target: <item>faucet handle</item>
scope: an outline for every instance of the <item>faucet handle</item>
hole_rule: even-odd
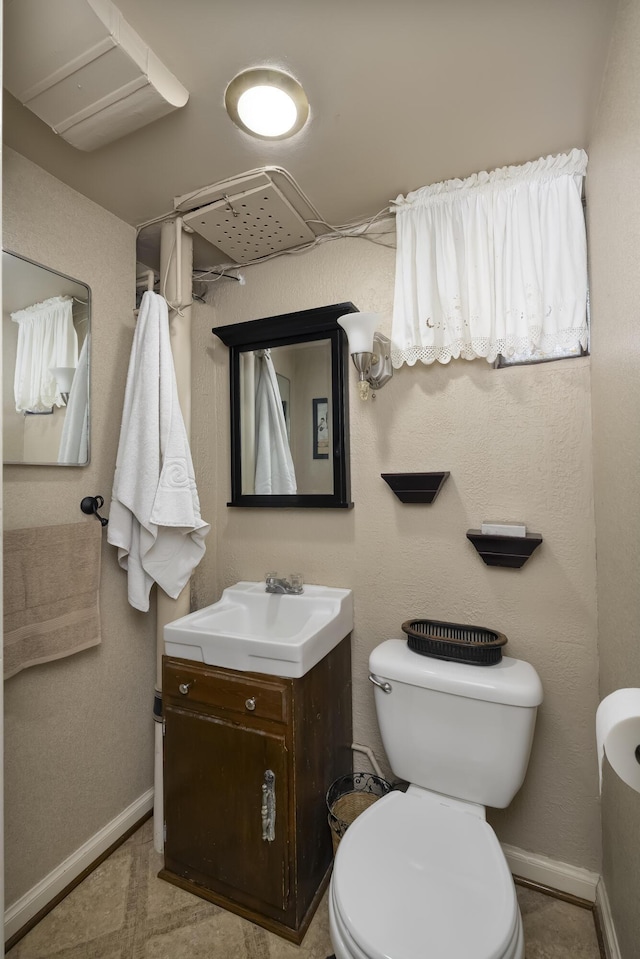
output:
[[[277,579],[278,577],[278,572],[276,571],[270,571],[265,574],[265,582],[268,583],[273,581]]]
[[[301,573],[298,572],[294,573],[289,573],[289,583],[290,587],[293,592],[303,592],[303,577]]]

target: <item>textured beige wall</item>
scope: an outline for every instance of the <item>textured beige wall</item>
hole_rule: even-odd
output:
[[[333,493],[333,458],[313,459],[313,398],[329,398],[331,382],[331,362],[330,345],[322,349],[314,348],[296,351],[296,376],[292,380],[291,400],[292,414],[292,435],[295,435],[295,452],[294,461],[296,469],[297,490],[302,493]],[[328,418],[332,415],[330,406]]]
[[[355,738],[382,754],[367,671],[368,652],[387,637],[401,635],[400,624],[412,615],[424,615],[498,628],[509,636],[509,653],[534,663],[546,689],[527,781],[508,811],[490,813],[502,841],[590,869],[600,868],[599,816],[593,722],[597,699],[595,571],[588,358],[497,371],[483,361],[401,369],[373,402],[360,402],[351,369],[351,459],[353,511],[231,509],[226,506],[229,494],[227,349],[209,332],[212,326],[350,300],[363,310],[389,311],[393,301],[394,253],[357,238],[328,243],[303,256],[285,257],[246,270],[246,286],[222,280],[215,286],[214,309],[196,306],[194,329],[194,403],[192,442],[204,514],[215,526],[204,561],[196,572],[195,597],[198,606],[217,600],[223,587],[241,579],[261,579],[267,569],[303,571],[306,581],[353,588],[355,599],[353,646]],[[545,541],[522,571],[491,569],[483,564],[464,533],[486,519],[523,521]],[[402,506],[380,477],[380,472],[450,470],[452,474],[433,506]]]
[[[640,187],[637,179],[640,168],[640,5],[639,0],[623,0],[619,9],[598,117],[589,151],[590,158],[587,185],[592,303],[592,390],[597,548],[600,689],[602,697],[619,687],[640,686],[640,591],[637,580],[640,563],[640,326],[637,318],[640,300]],[[640,940],[640,843],[640,797],[608,770],[604,776],[602,814],[603,844],[603,871],[623,959],[637,957]]]
[[[71,657],[28,669],[5,683],[6,833],[7,904],[11,904],[152,785],[153,737],[152,707],[155,672],[155,616],[137,613],[127,605],[125,577],[104,537],[101,585],[102,645]],[[83,515],[78,507],[83,496],[101,494],[109,504],[132,331],[135,275],[135,230],[9,149],[4,156],[4,246],[89,284],[92,291],[92,435],[91,464],[85,468],[13,466],[4,468],[4,520],[6,528],[96,521]]]

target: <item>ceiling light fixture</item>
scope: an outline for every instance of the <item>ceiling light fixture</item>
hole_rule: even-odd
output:
[[[269,68],[255,68],[241,73],[232,80],[225,93],[225,106],[231,118],[243,131],[262,139],[283,139],[294,135],[304,126],[309,114],[309,103],[302,87],[293,77],[281,71]]]

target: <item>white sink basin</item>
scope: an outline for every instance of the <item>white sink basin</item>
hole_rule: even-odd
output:
[[[228,668],[297,678],[304,675],[337,645],[353,629],[353,606],[351,590],[305,584],[303,595],[265,593],[265,583],[241,582],[224,590],[220,601],[166,625],[164,629],[165,652],[170,655]]]

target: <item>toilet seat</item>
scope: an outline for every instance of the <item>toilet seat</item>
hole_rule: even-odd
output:
[[[335,955],[335,959],[369,959],[354,941],[341,918],[339,910],[336,906],[333,887],[330,887],[329,902],[329,919],[331,940]]]
[[[331,889],[334,924],[340,929],[350,955],[372,959],[445,959],[518,959],[523,955],[521,923],[513,882],[496,835],[486,821],[475,814],[447,805],[446,797],[413,788],[407,793],[393,792],[371,806],[349,829],[338,847]]]

